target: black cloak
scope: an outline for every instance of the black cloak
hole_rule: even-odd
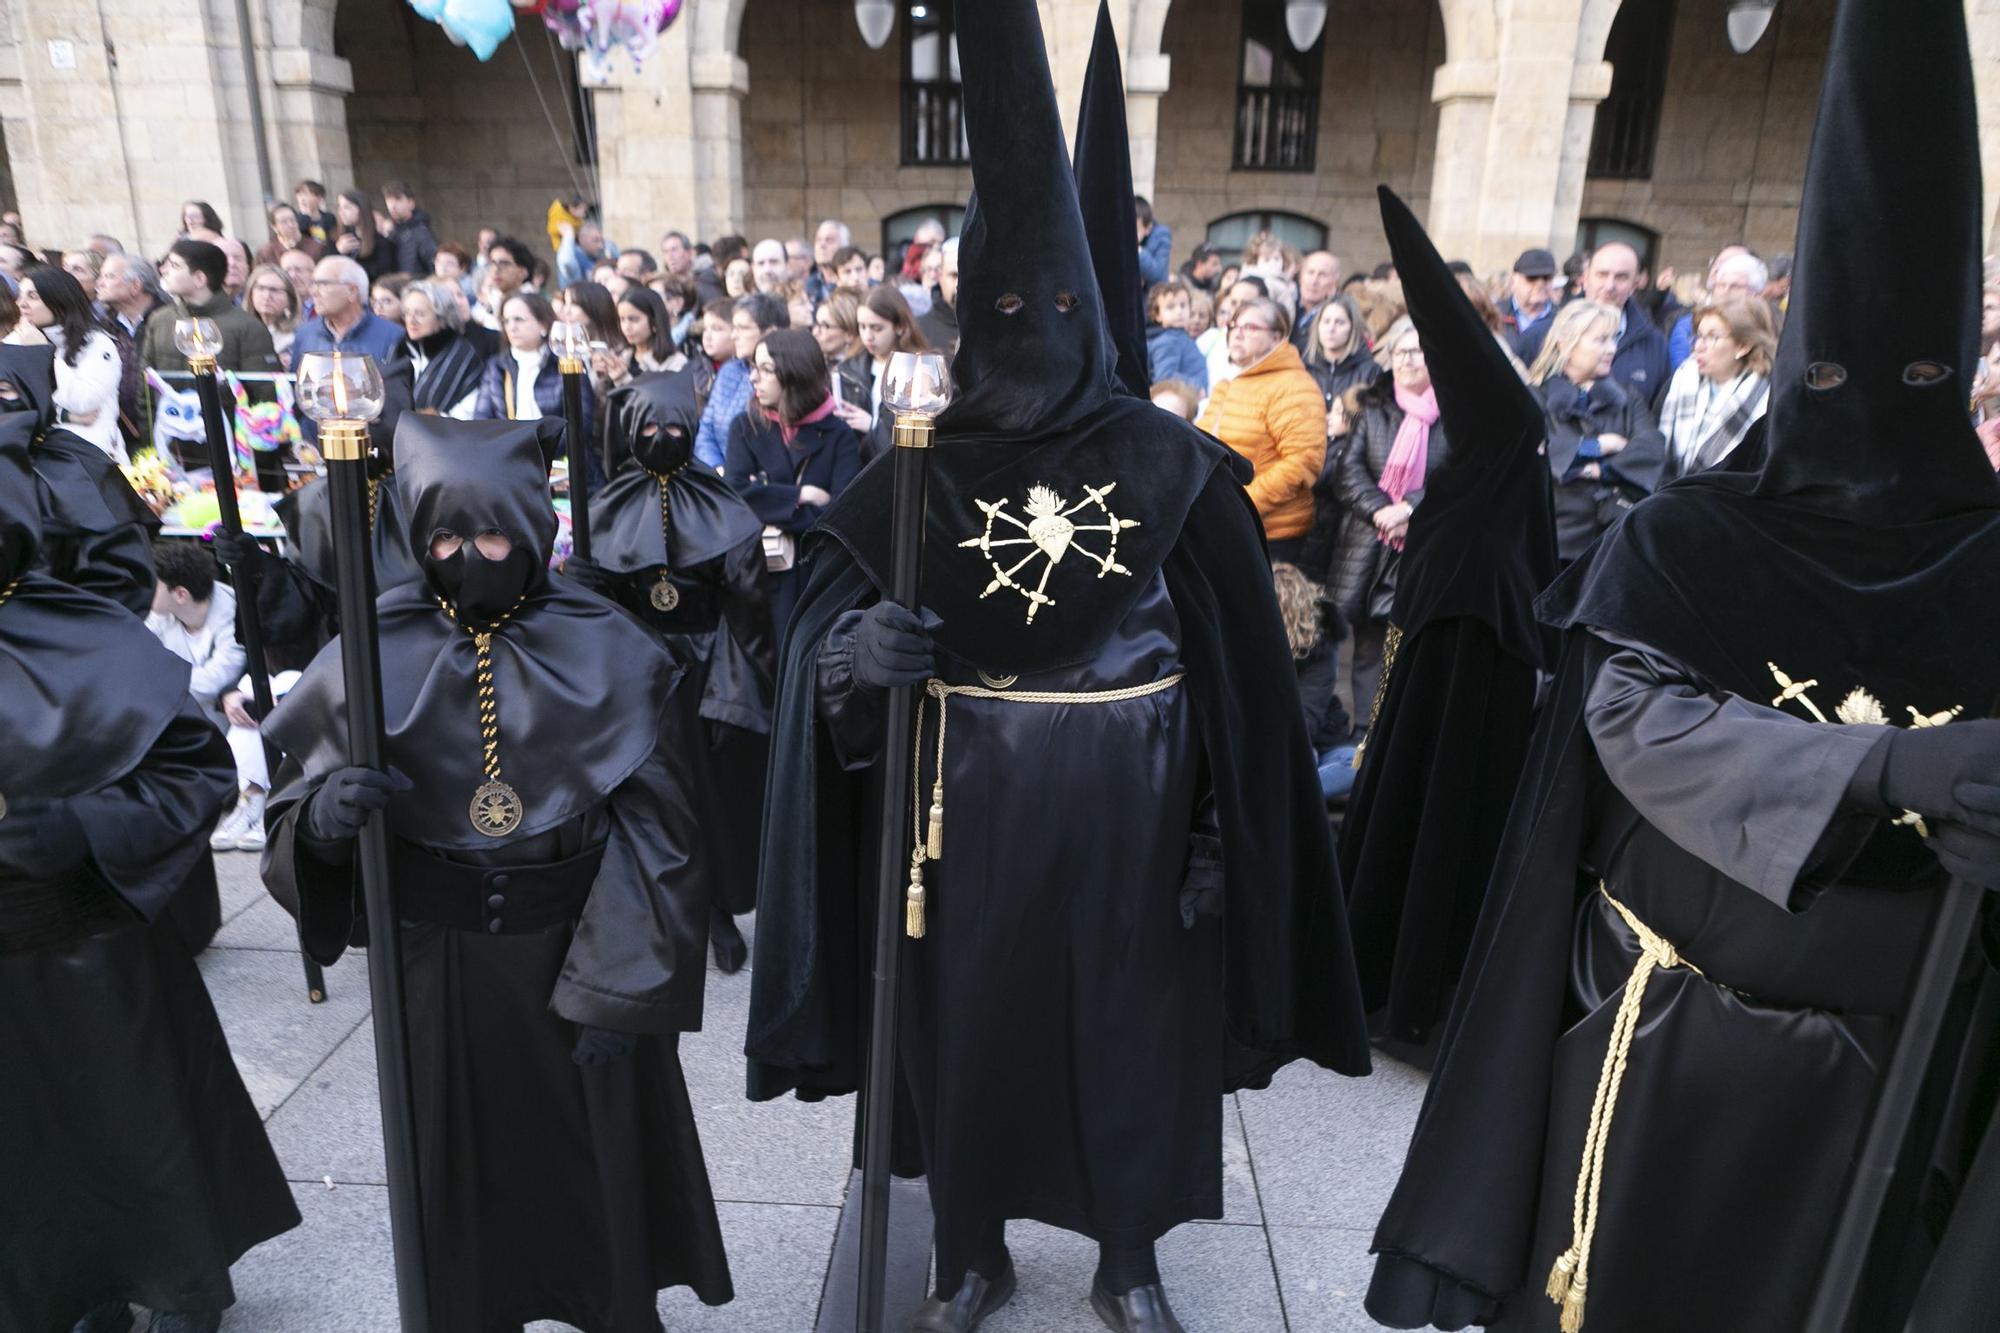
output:
[[[1627,1072],[1640,1104],[1619,1113],[1605,1188],[1639,1204],[1637,1233],[1609,1254],[1626,1301],[1602,1315],[1618,1330],[1702,1326],[1791,1333],[1798,1328],[1943,873],[1912,831],[1858,816],[1829,824],[1781,908],[1703,866],[1642,818],[1624,835],[1604,817],[1619,808],[1584,720],[1588,692],[1621,644],[1639,645],[1708,698],[1762,706],[1785,695],[1778,669],[1830,705],[1865,689],[1892,719],[1962,706],[1967,716],[1990,716],[2000,698],[1988,658],[2000,635],[2000,488],[1966,420],[1962,394],[1978,323],[1980,200],[1973,87],[1961,8],[1843,0],[1836,21],[1800,216],[1799,270],[1759,444],[1640,503],[1543,597],[1538,610],[1566,639],[1405,1170],[1376,1234],[1370,1314],[1391,1325],[1554,1327],[1539,1285],[1561,1241],[1609,1010],[1572,994],[1610,991],[1594,958],[1629,970],[1631,937],[1606,934],[1592,876],[1621,858],[1657,929],[1718,981],[1665,972],[1666,1002],[1649,999]],[[1927,1094],[1912,1144],[1931,1165],[1919,1223],[1913,1190],[1894,1200],[1865,1290],[1861,1328],[1900,1328],[1951,1182],[1963,1176],[1970,1143],[1946,1141],[1938,1096]],[[1992,1051],[1951,1041],[1949,1031],[1931,1087],[1990,1085]],[[1655,797],[1659,811],[1699,805],[1716,772],[1689,773]],[[1736,780],[1778,794],[1814,783],[1815,773],[1755,770]],[[1723,1084],[1733,1111],[1720,1119],[1691,1112],[1688,1087]],[[1885,283],[1879,256],[1914,244],[1922,259]],[[1717,1161],[1749,1164],[1724,1213]],[[1669,1266],[1684,1287],[1667,1303],[1654,1283]],[[1745,860],[1776,856],[1777,843],[1744,842]],[[1971,962],[1968,986],[1991,988],[1991,971]],[[1991,1216],[1990,1200],[1964,1199],[1965,1217]],[[1709,1202],[1701,1218],[1664,1201]],[[1703,1256],[1728,1257],[1691,1283]],[[1651,846],[1651,871],[1629,848]]]
[[[645,375],[613,392],[608,402],[605,470],[611,481],[591,500],[592,560],[613,577],[608,595],[660,634],[689,675],[675,695],[679,703],[664,743],[688,747],[697,771],[696,792],[703,842],[701,862],[717,908],[735,914],[753,910],[775,670],[775,648],[761,543],[762,523],[734,489],[706,469],[689,466],[699,407],[692,378],[682,373]],[[663,578],[674,587],[672,608],[662,611],[652,599]]]
[[[87,1310],[120,1299],[171,1312],[217,1312],[233,1302],[227,1268],[248,1248],[297,1224],[298,1214],[193,963],[173,932],[151,926],[194,866],[234,781],[228,747],[186,695],[187,668],[124,609],[34,570],[40,522],[26,448],[0,439],[0,736],[0,794],[10,804],[0,819],[0,1005],[10,1017],[0,1032],[0,1141],[33,1149],[15,1153],[0,1200],[0,1325],[33,1333],[65,1333]],[[4,825],[39,816],[45,802],[65,805],[80,827],[86,847],[74,867],[21,859]]]
[[[0,345],[0,428],[32,437],[31,455],[42,513],[41,558],[43,567],[62,581],[113,600],[142,618],[150,612],[155,588],[151,543],[161,524],[133,489],[113,460],[94,444],[55,424],[53,348]]]
[[[962,702],[951,723],[994,739],[991,762],[1034,753],[1033,776],[984,782],[945,837],[932,933],[909,947],[903,1064],[918,1106],[938,1224],[940,1288],[955,1287],[975,1229],[1004,1217],[1034,1216],[1117,1243],[1149,1242],[1178,1221],[1219,1209],[1217,1145],[1202,1124],[1219,1094],[1303,1055],[1348,1074],[1367,1071],[1368,1054],[1317,778],[1256,519],[1227,451],[1180,419],[1115,391],[1113,346],[1084,237],[1036,12],[1029,0],[998,0],[958,11],[975,190],[962,232],[956,399],[939,418],[925,534],[924,609],[935,613],[940,675],[1064,692],[1130,685],[1142,663],[1186,673],[1152,718],[1136,714],[1101,751],[1091,744],[1098,718],[1058,715],[1046,735],[1027,709]],[[821,681],[854,612],[887,594],[891,468],[874,466],[834,503],[809,539],[807,585],[785,640],[769,787],[748,1046],[752,1097],[852,1091],[861,1077],[871,879],[865,866],[862,781],[819,717]],[[1089,958],[1099,948],[1121,969],[1150,969],[1163,1003],[1139,1039],[1214,1037],[1167,1109],[1150,1105],[1089,1201],[1085,1179],[1053,1168],[1102,1126],[1026,1144],[1050,1116],[1079,1105],[1068,1077],[1002,1054],[994,1063],[1014,1074],[1009,1106],[968,1107],[958,1078],[996,1050],[960,1035],[914,991],[968,967],[1012,987],[985,1007],[1010,1010],[1020,1032],[1062,1031],[1091,1078],[1155,1072],[1134,1046],[1105,1054],[1131,1016],[1071,1015],[1059,987],[1019,993],[1049,958]],[[1046,864],[1048,844],[1074,844],[1091,903],[1101,907],[1107,883],[1147,924],[1187,893],[1173,932],[1203,943],[1198,961],[1097,934],[1088,909],[1020,918],[995,902],[991,928],[952,915],[952,893],[969,904],[1031,806],[1062,803],[1064,824],[1006,872],[1038,896],[1065,880]],[[1007,533],[1033,516],[1043,532],[1067,509],[1076,551],[1012,581]],[[1159,1179],[1188,1181],[1177,1207],[1107,1223],[1139,1160]],[[1163,818],[1198,769],[1214,813]],[[1083,1111],[1087,1120],[1133,1112],[1115,1094]],[[939,1139],[988,1145],[978,1166]],[[977,756],[965,749],[951,765],[960,791]],[[1120,842],[1128,816],[1156,832]],[[957,1040],[948,1060],[928,1048]]]
[[[1384,678],[1340,838],[1341,868],[1366,1003],[1398,1046],[1423,1047],[1444,1015],[1473,931],[1530,734],[1538,670],[1545,666],[1544,633],[1534,621],[1533,601],[1557,570],[1548,480],[1541,456],[1542,411],[1407,207],[1385,187],[1380,191],[1384,226],[1431,374],[1451,452],[1430,474],[1402,555],[1391,625],[1400,638]]]
[[[1151,379],[1145,324],[1146,295],[1138,262],[1135,203],[1124,91],[1118,43],[1107,0],[1100,1],[1078,116],[1074,171],[1085,234],[1116,353],[1117,387],[1136,398],[1149,399]]]
[[[396,437],[405,544],[426,574],[378,597],[387,763],[415,782],[387,807],[410,1021],[418,1158],[434,1327],[475,1329],[554,1319],[605,1333],[657,1333],[656,1290],[685,1283],[711,1305],[730,1300],[731,1287],[703,1157],[676,1049],[678,1033],[701,1027],[708,901],[691,869],[694,834],[685,756],[658,743],[678,672],[659,640],[621,611],[545,569],[556,530],[543,451],[532,423],[464,422],[407,413]],[[264,877],[275,898],[297,917],[305,951],[325,963],[366,936],[349,844],[317,844],[303,830],[303,811],[327,774],[348,762],[339,639],[317,657],[266,725],[289,757],[271,805]],[[437,533],[506,535],[527,590],[490,636],[501,777],[520,794],[520,826],[495,837],[474,829],[467,808],[483,774],[474,642],[440,600],[450,562],[426,558]],[[570,1050],[583,1027],[634,1033],[637,1049],[605,1066],[578,1068]]]

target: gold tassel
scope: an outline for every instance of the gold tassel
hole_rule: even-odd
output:
[[[1584,1320],[1587,1278],[1579,1274],[1572,1282],[1562,1302],[1560,1325],[1562,1333],[1580,1333]]]
[[[933,861],[942,857],[942,835],[944,811],[942,804],[944,793],[941,777],[933,786],[933,800],[929,809],[926,848],[926,856]]]
[[[925,905],[926,893],[923,882],[922,867],[922,856],[919,852],[913,856],[906,901],[906,934],[909,938],[920,939],[926,935]]]
[[[1548,1297],[1553,1303],[1562,1304],[1571,1289],[1571,1282],[1578,1260],[1577,1250],[1573,1247],[1559,1256],[1555,1262],[1548,1277],[1545,1290]]]

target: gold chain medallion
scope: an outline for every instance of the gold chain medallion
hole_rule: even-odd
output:
[[[1101,488],[1085,486],[1086,499],[1070,505],[1053,489],[1044,485],[1031,486],[1026,500],[1026,520],[1006,511],[1009,501],[974,501],[987,518],[982,534],[959,542],[960,548],[976,548],[992,567],[993,577],[981,594],[981,599],[1007,587],[1027,600],[1026,623],[1032,625],[1042,607],[1055,605],[1055,598],[1046,591],[1053,569],[1072,551],[1096,564],[1099,579],[1114,573],[1130,578],[1131,570],[1116,561],[1118,538],[1123,530],[1141,525],[1140,520],[1118,517],[1105,501],[1118,485],[1114,481]],[[1089,533],[1108,534],[1108,548],[1103,554],[1086,548],[1078,538]],[[1018,577],[1037,557],[1046,561],[1032,587]],[[1102,523],[1080,523],[1075,517],[1092,508],[1102,515]],[[994,554],[998,549],[1028,547],[1018,560],[1006,565],[1015,553]],[[1020,535],[995,535],[996,523],[1011,525]]]
[[[523,596],[504,616],[482,628],[461,624],[452,606],[441,598],[436,600],[446,616],[472,637],[476,653],[476,704],[483,749],[484,781],[476,788],[468,808],[469,821],[477,832],[492,838],[504,837],[519,827],[524,817],[524,804],[516,791],[501,778],[497,695],[491,655],[493,634],[506,624],[525,601]]]
[[[650,590],[649,597],[650,603],[655,610],[664,613],[674,611],[680,600],[680,592],[664,571]]]
[[[498,779],[490,779],[476,788],[469,810],[471,822],[477,831],[491,837],[503,837],[518,828],[523,818],[523,805],[516,791],[507,783]]]

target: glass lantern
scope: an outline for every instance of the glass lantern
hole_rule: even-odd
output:
[[[330,351],[308,353],[300,359],[296,375],[298,408],[319,425],[321,452],[330,460],[353,460],[363,457],[367,448],[367,423],[380,416],[387,395],[380,368],[371,356]]]
[[[883,376],[882,399],[900,415],[934,417],[949,404],[951,393],[951,383],[945,358],[937,352],[897,352],[892,355]]]
[[[582,373],[589,354],[589,334],[586,325],[580,321],[559,321],[551,326],[549,342],[560,363],[559,369],[566,374]]]
[[[218,354],[222,347],[222,336],[218,325],[214,320],[202,317],[181,317],[176,320],[174,328],[174,345],[196,374],[214,373]]]

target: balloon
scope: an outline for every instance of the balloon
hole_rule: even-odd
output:
[[[439,23],[453,42],[467,46],[481,62],[488,60],[501,42],[514,31],[514,8],[509,0],[410,0],[411,8],[424,18]]]

